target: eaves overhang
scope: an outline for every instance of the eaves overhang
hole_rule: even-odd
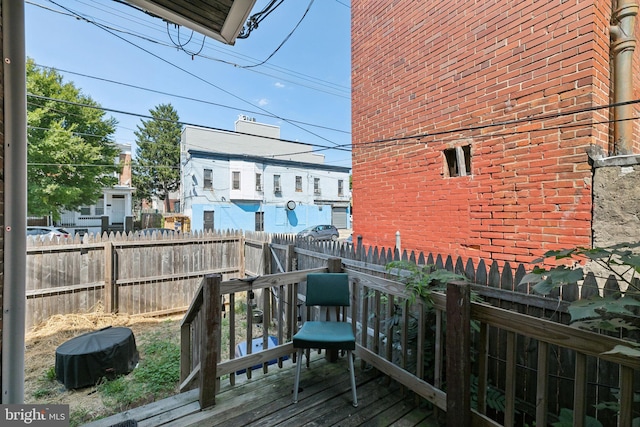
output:
[[[130,4],[138,7],[149,13],[172,23],[180,25],[205,35],[218,41],[229,45],[233,45],[242,28],[255,4],[256,0],[124,0]]]

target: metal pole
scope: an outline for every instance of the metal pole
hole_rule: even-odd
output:
[[[26,240],[27,188],[27,137],[26,92],[25,15],[23,0],[2,0],[3,61],[4,79],[4,132],[5,138],[4,165],[5,191],[4,270],[2,330],[2,404],[19,404],[24,402],[25,312],[26,308]]]

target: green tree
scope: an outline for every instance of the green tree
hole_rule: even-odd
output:
[[[178,114],[171,104],[161,104],[150,110],[153,119],[146,121],[142,119],[142,125],[138,125],[138,129],[135,133],[137,146],[136,157],[133,166],[133,184],[136,189],[135,199],[138,203],[144,200],[150,200],[153,195],[165,202],[165,210],[170,212],[169,201],[169,193],[178,189],[180,178],[179,170],[180,154],[180,143],[182,127],[180,123]]]
[[[28,59],[26,66],[28,99],[27,110],[28,132],[28,214],[34,216],[51,215],[58,220],[62,210],[77,210],[80,206],[94,204],[102,194],[103,188],[116,184],[114,173],[119,169],[114,161],[119,152],[112,139],[117,121],[113,117],[105,118],[105,113],[96,102],[71,83],[64,83],[61,75],[57,71],[38,68],[32,59]]]

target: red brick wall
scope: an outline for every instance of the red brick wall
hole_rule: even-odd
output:
[[[352,0],[352,101],[354,234],[363,236],[364,244],[394,247],[396,230],[401,232],[403,248],[503,261],[528,262],[548,249],[591,244],[591,171],[586,150],[591,143],[609,149],[610,136],[608,108],[557,117],[553,115],[609,104],[609,38],[610,2],[577,0],[561,2],[506,1],[386,1]],[[444,149],[471,145],[471,176],[450,178],[445,167]],[[524,121],[524,118],[548,116],[545,120]],[[499,127],[491,124],[516,121]]]

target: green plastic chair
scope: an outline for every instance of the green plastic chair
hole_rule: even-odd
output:
[[[352,353],[355,348],[355,338],[351,324],[343,321],[313,321],[307,320],[293,338],[293,346],[297,351],[297,364],[295,377],[293,403],[297,403],[299,383],[302,363],[303,350],[310,349],[346,350],[349,366],[354,408],[358,406],[356,388],[353,358]],[[332,307],[337,306],[350,306],[350,297],[348,277],[346,273],[309,273],[307,279],[306,306]]]

